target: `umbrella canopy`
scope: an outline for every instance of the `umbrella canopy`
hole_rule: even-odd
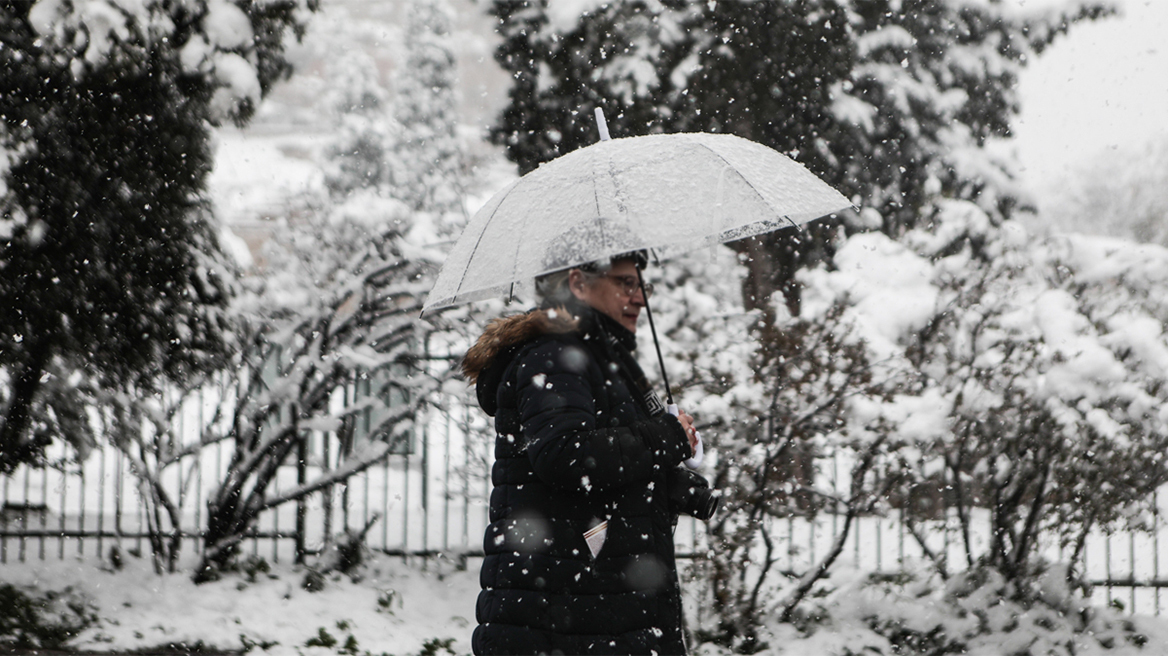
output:
[[[604,140],[544,164],[497,193],[472,218],[447,258],[423,311],[505,295],[540,275],[639,249],[654,249],[661,257],[796,225],[852,206],[847,199],[802,166],[773,149],[731,134],[683,133]]]

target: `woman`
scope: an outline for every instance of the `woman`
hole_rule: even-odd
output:
[[[475,383],[480,406],[495,419],[497,434],[488,525],[472,646],[476,654],[684,654],[681,604],[672,535],[678,512],[707,516],[714,508],[694,501],[711,500],[705,480],[677,465],[691,455],[695,440],[692,417],[665,415],[633,356],[638,317],[645,302],[639,279],[647,260],[642,252],[545,276],[536,282],[542,305],[536,311],[493,321],[463,361],[464,374]]]

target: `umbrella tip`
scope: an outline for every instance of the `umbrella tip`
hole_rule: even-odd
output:
[[[601,142],[610,140],[610,136],[602,107],[596,106],[594,110],[598,130]]]

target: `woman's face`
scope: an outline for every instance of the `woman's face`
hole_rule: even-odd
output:
[[[599,277],[589,276],[578,270],[573,270],[569,275],[569,286],[572,292],[578,299],[615,320],[631,332],[635,333],[641,308],[645,306],[645,300],[638,285],[639,273],[633,260],[622,260],[613,264],[611,268]]]

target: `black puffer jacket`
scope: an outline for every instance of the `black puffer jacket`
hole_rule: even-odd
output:
[[[670,505],[668,490],[680,462],[689,455],[688,441],[679,421],[668,414],[651,415],[650,404],[643,399],[644,375],[631,356],[635,336],[617,323],[588,307],[576,306],[569,310],[541,310],[493,322],[467,356],[463,369],[476,384],[479,403],[494,418],[497,432],[488,528],[472,646],[476,654],[683,654],[682,620],[672,532],[677,513]],[[595,559],[583,534],[601,521],[608,521],[607,538]]]

